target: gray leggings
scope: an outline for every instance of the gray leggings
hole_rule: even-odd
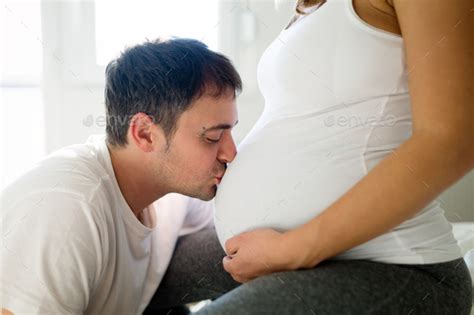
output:
[[[258,278],[240,286],[223,270],[221,260],[225,255],[217,240],[214,230],[205,230],[179,239],[174,256],[166,274],[147,310],[146,314],[161,314],[160,310],[174,306],[207,299],[216,299],[202,310],[198,314],[469,314],[471,307],[472,286],[470,276],[466,265],[462,259],[443,263],[424,265],[410,265],[388,264],[364,260],[327,260],[312,269],[276,273]],[[177,313],[168,312],[172,315]]]

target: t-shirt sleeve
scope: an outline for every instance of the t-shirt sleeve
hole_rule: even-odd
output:
[[[1,305],[15,314],[82,314],[86,309],[90,298],[101,272],[100,235],[98,225],[97,211],[76,195],[62,192],[40,192],[27,196],[15,204],[4,205],[8,210],[2,213],[3,233],[3,242],[1,252]]]
[[[210,201],[203,201],[196,198],[192,198],[188,197],[189,199],[187,206],[187,213],[184,221],[183,226],[179,234],[180,236],[190,234],[206,228],[210,228],[214,227],[214,222],[213,218],[214,214],[214,198]]]

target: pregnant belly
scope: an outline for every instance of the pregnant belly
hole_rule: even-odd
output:
[[[314,126],[287,126],[280,124],[270,124],[263,127],[256,127],[241,144],[234,162],[230,164],[217,192],[216,199],[215,225],[221,245],[229,238],[242,232],[265,227],[273,228],[282,231],[294,228],[312,219],[348,190],[365,175],[360,159],[360,148],[354,140],[350,146],[343,135],[335,137],[314,132]]]

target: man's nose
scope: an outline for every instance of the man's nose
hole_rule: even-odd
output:
[[[223,135],[223,140],[222,138],[221,143],[217,157],[218,160],[223,163],[229,163],[233,161],[237,153],[237,151],[235,143],[233,138],[230,132],[226,135]]]

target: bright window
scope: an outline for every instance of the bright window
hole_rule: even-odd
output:
[[[160,37],[166,38],[172,36],[193,38],[203,41],[212,49],[217,49],[218,0],[186,1],[159,0],[150,2],[140,1],[97,1],[95,7],[96,43],[96,60],[99,65],[105,65],[119,54],[125,46],[130,46],[142,42],[147,39],[151,40]]]
[[[44,129],[42,91],[41,92],[42,63],[41,14],[40,1],[30,1],[26,2],[5,2],[0,8],[0,142],[0,189],[24,171],[29,168],[45,154],[44,143]]]

